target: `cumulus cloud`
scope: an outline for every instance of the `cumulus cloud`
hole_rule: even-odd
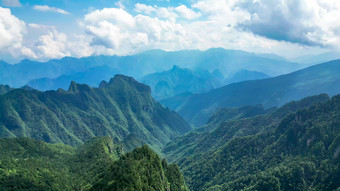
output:
[[[87,37],[80,35],[68,35],[64,33],[58,31],[55,26],[49,26],[32,23],[29,23],[28,34],[31,39],[26,39],[25,43],[27,47],[29,47],[32,52],[29,55],[28,52],[26,57],[31,58],[43,60],[50,59],[54,59],[61,58],[67,56],[80,57],[89,56],[93,54],[93,50]]]
[[[22,6],[19,0],[2,0],[2,4],[5,6],[10,7],[21,7]]]
[[[271,1],[273,0],[261,0],[255,1],[251,0],[247,0],[235,5],[250,13],[251,17],[247,22],[241,23],[239,26],[254,33],[268,38],[313,46],[317,45],[320,46],[335,46],[339,44],[340,26],[339,17],[340,19],[340,1],[334,0],[301,0],[297,1],[279,0]]]
[[[47,12],[54,12],[62,14],[70,14],[70,13],[62,9],[53,7],[50,7],[46,5],[35,5],[34,4],[33,9],[40,11]]]
[[[23,55],[28,55],[26,56],[32,55],[32,54],[31,50],[23,45],[23,42],[24,36],[26,32],[26,24],[22,21],[17,18],[18,17],[13,16],[10,10],[10,9],[0,7],[0,51],[2,51],[2,53],[6,53],[11,55],[15,57]]]
[[[157,48],[162,48],[167,49],[178,48],[183,45],[179,42],[186,38],[185,30],[182,25],[178,24],[173,20],[162,20],[156,17],[151,17],[143,15],[139,15],[133,16],[122,9],[116,8],[106,8],[101,10],[97,10],[85,16],[84,21],[84,26],[87,34],[93,36],[92,45],[103,46],[111,50],[108,52],[121,55],[133,53],[148,49]]]
[[[171,7],[164,7],[135,3],[134,12],[128,12],[121,3],[116,5],[120,8],[105,8],[97,10],[92,10],[79,22],[86,35],[73,35],[61,33],[55,27],[31,23],[26,25],[21,21],[5,11],[0,11],[0,49],[10,49],[7,47],[18,47],[20,54],[34,58],[59,58],[65,56],[71,56],[80,57],[94,54],[121,55],[133,54],[150,49],[178,50],[185,49],[198,49],[202,50],[214,47],[222,47],[228,49],[238,49],[252,52],[267,53],[275,53],[280,55],[293,57],[301,54],[320,50],[320,48],[340,48],[340,23],[338,19],[340,15],[340,1],[334,0],[301,0],[297,1],[289,0],[194,0],[191,5],[183,5]],[[40,10],[62,12],[58,9],[41,5]],[[22,43],[23,37],[27,42]],[[8,32],[7,36],[1,32]],[[28,38],[33,38],[28,42]]]
[[[65,45],[67,41],[67,36],[63,33],[59,33],[55,30],[50,32],[49,31],[46,35],[42,35],[36,42],[35,46],[37,53],[38,57],[43,58],[59,58],[67,56],[71,56],[70,55],[66,50],[66,46]]]
[[[144,13],[148,15],[152,15],[151,14],[156,12],[156,8],[152,6],[138,3],[136,4],[135,5],[135,11],[139,13]]]
[[[315,14],[314,11],[305,11],[307,14],[298,15],[302,6],[293,5],[293,1],[276,0],[277,2],[266,0],[200,0],[195,2],[189,7],[183,5],[176,7],[160,7],[137,3],[134,10],[137,15],[133,15],[122,9],[118,8],[106,8],[94,11],[85,16],[82,24],[87,34],[92,37],[91,46],[97,46],[95,52],[101,52],[105,54],[117,54],[121,55],[134,53],[149,49],[158,48],[168,50],[193,49],[206,49],[214,47],[221,47],[229,49],[239,49],[247,51],[265,53],[274,53],[286,56],[296,56],[305,52],[311,52],[321,49],[312,47],[320,44],[316,41],[331,42],[336,42],[336,36],[327,35],[324,27],[319,26],[305,17]],[[301,28],[301,21],[304,21],[305,28]],[[296,21],[292,18],[302,18]],[[282,2],[289,2],[289,5]],[[269,9],[274,6],[274,10]],[[295,10],[290,8],[295,6]],[[301,31],[307,31],[305,34]],[[322,37],[322,40],[316,39]],[[337,26],[333,22],[333,26]],[[277,23],[274,22],[277,18]]]
[[[160,18],[181,18],[190,20],[195,19],[201,16],[201,13],[200,13],[188,8],[187,6],[183,5],[176,7],[161,7],[153,6],[138,3],[134,5],[136,6],[135,7],[134,11],[137,11],[135,12],[140,13],[148,15],[154,15]]]
[[[1,50],[6,48],[20,46],[21,42],[22,42],[24,33],[25,33],[26,29],[25,23],[14,16],[12,14],[10,10],[10,9],[0,7],[0,48]]]
[[[190,9],[184,5],[183,5],[176,7],[175,10],[181,17],[188,19],[195,19],[201,16],[201,13],[196,12],[191,9]]]

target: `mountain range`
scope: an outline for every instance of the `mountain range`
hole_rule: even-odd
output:
[[[15,66],[0,62],[0,83],[12,85],[0,85],[0,190],[162,190],[166,191],[195,190],[219,191],[224,190],[340,190],[340,164],[340,75],[340,59],[298,70],[301,66],[273,55],[264,55],[220,49],[211,49],[206,51],[185,51],[169,52],[154,50],[131,56],[96,56],[78,59],[74,58],[65,58],[42,63],[25,60]]]
[[[131,150],[136,147],[144,144],[148,144],[157,151],[160,151],[162,147],[172,139],[191,130],[191,126],[176,113],[165,108],[151,97],[151,88],[136,81],[133,78],[121,75],[117,75],[108,82],[103,81],[98,88],[92,88],[84,84],[78,84],[73,81],[67,91],[62,90],[41,92],[36,90],[15,89],[5,94],[0,96],[0,137],[29,137],[51,143],[63,143],[75,146],[81,144],[92,137],[99,136],[109,136],[121,143],[126,149]]]
[[[91,68],[106,65],[116,72],[133,77],[139,80],[149,74],[170,70],[175,65],[195,71],[200,70],[207,70],[211,73],[218,70],[227,78],[238,71],[243,70],[257,71],[262,72],[270,76],[275,76],[291,72],[302,67],[298,64],[290,62],[278,56],[257,54],[234,50],[228,50],[216,48],[205,51],[189,50],[170,52],[159,50],[153,50],[134,55],[126,56],[94,56],[77,59],[77,58],[66,57],[61,59],[55,59],[45,62],[40,62],[24,60],[17,64],[12,65],[4,62],[0,62],[0,84],[6,84],[16,88],[21,87],[29,83],[38,86],[32,88],[50,89],[54,89],[57,83],[51,84],[51,88],[38,82],[43,78],[49,83],[48,79],[65,78],[76,75],[72,80],[77,80],[77,73],[85,72]],[[96,77],[93,81],[86,81],[90,84],[96,84],[107,77],[105,74],[99,82]],[[30,82],[33,80],[38,80],[35,82]],[[62,87],[66,86],[64,83]]]
[[[62,75],[56,78],[41,78],[33,80],[28,82],[27,85],[35,89],[42,91],[52,90],[56,90],[60,88],[66,90],[68,89],[69,85],[72,81],[74,81],[81,84],[86,84],[92,87],[98,87],[101,81],[107,81],[115,75],[119,73],[119,71],[110,67],[106,65],[102,65],[104,66],[98,66],[90,68],[84,71],[75,73],[70,75]]]
[[[330,100],[328,96],[324,95],[309,97],[297,102],[291,102],[278,109],[274,109],[265,114],[261,111],[258,115],[237,119],[227,119],[211,120],[210,127],[203,127],[174,140],[165,147],[163,151],[170,161],[178,163],[185,177],[190,189],[195,190],[335,190],[340,187],[338,179],[340,170],[340,134],[339,123],[340,95],[335,96]]]
[[[152,95],[157,100],[168,98],[185,92],[200,93],[206,92],[212,89],[214,89],[222,86],[224,78],[221,74],[219,78],[218,75],[213,75],[208,71],[197,73],[194,72],[189,69],[183,69],[175,65],[171,70],[158,73],[151,74],[146,76],[142,79],[142,83],[149,85],[151,87]]]
[[[338,75],[340,71],[340,60],[333,61],[316,65],[291,73],[271,78],[235,83],[200,94],[188,94],[178,95],[172,98],[161,100],[162,104],[176,111],[184,117],[189,122],[199,126],[205,124],[209,118],[217,108],[224,107],[238,107],[262,104],[264,108],[268,108],[276,106],[280,106],[292,100],[297,100],[305,97],[322,93],[328,94],[332,96],[336,94],[340,93],[340,86],[337,85],[340,83],[340,76]]]

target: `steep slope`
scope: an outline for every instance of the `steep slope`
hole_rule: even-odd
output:
[[[152,74],[145,76],[142,80],[143,83],[151,87],[153,97],[158,100],[168,98],[185,92],[200,93],[206,92],[212,89],[222,86],[222,81],[225,79],[218,79],[211,75],[208,71],[200,73],[205,73],[201,76],[188,69],[183,69],[175,65],[171,70]]]
[[[149,147],[145,146],[140,147],[134,150],[134,151],[123,156],[115,163],[111,167],[110,172],[103,176],[103,180],[95,184],[91,190],[155,190],[159,191],[166,190],[187,190],[183,177],[180,172],[176,165],[168,165],[165,160],[161,161],[158,155],[152,151]]]
[[[132,188],[141,188],[138,190],[151,190],[151,188],[157,188],[157,190],[187,190],[183,177],[176,165],[168,165],[165,161],[161,162],[160,158],[149,147],[145,146],[135,149],[133,152],[123,155],[122,147],[107,137],[97,137],[87,142],[76,149],[62,144],[50,144],[26,138],[0,139],[0,190],[97,190],[102,186],[114,186],[120,190],[128,190]],[[135,169],[139,169],[136,173]]]
[[[189,185],[192,190],[335,190],[340,188],[339,178],[340,168],[340,130],[339,126],[340,112],[340,95],[337,95],[327,102],[315,105],[297,112],[285,116],[279,123],[275,123],[265,131],[247,136],[238,136],[228,140],[222,145],[207,150],[199,156],[186,158],[180,165]],[[208,141],[212,142],[216,142],[216,137],[210,137]],[[254,124],[254,128],[261,128],[261,124]],[[220,128],[215,130],[216,134]],[[287,108],[294,108],[294,105]]]
[[[12,87],[21,87],[25,85],[30,81],[42,78],[57,78],[63,75],[72,75],[79,72],[83,72],[93,67],[106,65],[117,70],[122,74],[132,76],[136,79],[140,79],[146,75],[158,72],[169,70],[175,65],[193,70],[208,70],[212,73],[216,70],[220,70],[225,77],[240,70],[245,69],[256,71],[260,71],[272,76],[287,73],[299,69],[300,65],[284,60],[284,59],[266,55],[256,54],[241,51],[218,49],[212,49],[205,51],[201,51],[191,50],[168,52],[160,50],[153,50],[130,56],[94,56],[77,59],[68,57],[57,60],[51,60],[44,63],[26,60],[17,64],[11,65],[0,61],[0,84],[6,84]]]
[[[54,143],[60,142],[72,145],[77,145],[82,143],[92,137],[97,136],[109,136],[120,141],[131,148],[130,145],[139,146],[134,143],[150,144],[152,148],[158,151],[168,142],[175,137],[183,134],[192,128],[176,113],[166,109],[151,97],[150,87],[136,81],[132,78],[121,75],[117,75],[108,82],[102,82],[99,88],[92,88],[87,85],[83,85],[72,82],[68,91],[61,90],[55,91],[40,92],[35,90],[31,91],[27,91],[23,89],[16,89],[4,95],[0,96],[0,137],[29,137]],[[133,143],[127,143],[125,139],[132,136],[135,137]]]
[[[201,125],[207,122],[207,120],[218,107],[236,107],[261,104],[266,108],[282,105],[292,100],[297,100],[305,97],[322,93],[326,93],[332,96],[340,92],[340,86],[337,85],[340,83],[340,76],[338,75],[340,71],[340,60],[337,60],[317,65],[295,72],[289,74],[267,79],[242,82],[228,85],[221,88],[215,89],[203,94],[199,94],[183,97],[183,100],[176,97],[173,99],[162,100],[161,103],[177,111],[188,121],[197,125]]]
[[[12,90],[14,88],[12,88],[7,85],[0,85],[0,95],[2,95]]]
[[[92,87],[97,87],[100,83],[100,82],[104,80],[108,80],[113,76],[119,73],[119,71],[110,67],[105,65],[106,66],[99,66],[93,67],[87,70],[82,72],[78,72],[71,75],[63,75],[56,78],[42,78],[33,80],[27,83],[27,85],[33,88],[41,91],[52,90],[56,90],[60,88],[66,90],[71,82],[72,81],[76,81],[77,83],[86,84]]]
[[[224,108],[219,110],[209,119],[209,123],[186,134],[173,140],[165,147],[163,151],[166,155],[168,160],[180,164],[189,164],[197,160],[208,151],[219,148],[234,138],[252,135],[272,129],[286,116],[291,113],[315,105],[329,101],[329,96],[325,94],[320,94],[322,95],[308,97],[298,101],[293,101],[284,105],[280,109],[272,108],[269,110],[265,110],[260,106],[236,108]]]

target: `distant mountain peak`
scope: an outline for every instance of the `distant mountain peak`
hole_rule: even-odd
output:
[[[173,65],[172,69],[170,70],[181,70],[182,68],[177,65]]]
[[[137,81],[132,77],[127,76],[119,74],[118,74],[111,78],[109,82],[105,84],[105,82],[101,82],[100,87],[104,87],[108,88],[113,86],[124,87],[125,82],[126,83],[129,84],[129,85],[134,87],[140,92],[146,92],[150,94],[151,96],[151,88],[148,86]]]
[[[74,81],[71,81],[68,91],[71,92],[76,93],[80,91],[90,91],[91,89],[91,87],[85,84],[79,84]]]

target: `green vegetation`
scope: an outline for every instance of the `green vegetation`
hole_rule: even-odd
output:
[[[185,120],[198,126],[204,125],[217,108],[226,107],[233,107],[252,106],[260,104],[266,109],[268,108],[281,106],[293,100],[298,100],[308,96],[319,95],[317,94],[324,93],[333,96],[340,92],[340,86],[336,85],[340,83],[340,60],[333,61],[317,65],[288,74],[266,79],[241,82],[232,84],[216,89],[214,89],[206,93],[183,96],[177,96],[173,98],[166,99],[160,101],[163,105],[167,106],[171,109],[177,111]]]
[[[190,189],[195,190],[333,190],[340,189],[340,127],[340,95],[333,97],[330,101],[326,95],[321,95],[304,99],[298,102],[292,102],[276,110],[269,113],[239,120],[232,120],[220,123],[219,127],[211,131],[197,132],[190,133],[171,142],[164,150],[168,159],[177,162],[185,177]]]
[[[0,97],[0,137],[29,137],[51,143],[63,143],[75,146],[81,144],[92,137],[99,136],[109,136],[123,144],[124,148],[130,150],[136,147],[144,144],[148,144],[157,151],[160,151],[162,147],[172,139],[189,131],[191,128],[179,115],[165,108],[152,98],[149,87],[137,82],[133,78],[120,75],[118,75],[111,79],[109,83],[103,81],[99,88],[92,88],[87,85],[78,84],[72,82],[67,92],[63,90],[42,92],[34,90],[28,91],[24,89],[15,89]]]
[[[2,95],[10,91],[11,90],[13,89],[7,85],[0,85],[0,95]]]
[[[169,190],[174,191],[187,190],[182,176],[176,165],[168,165],[165,160],[161,161],[157,154],[152,151],[147,145],[136,149],[130,153],[123,155],[121,146],[113,142],[111,138],[107,137],[96,137],[77,148],[73,148],[62,144],[51,144],[27,138],[12,138],[0,139],[0,190],[88,190],[101,190],[105,189],[118,190]]]

